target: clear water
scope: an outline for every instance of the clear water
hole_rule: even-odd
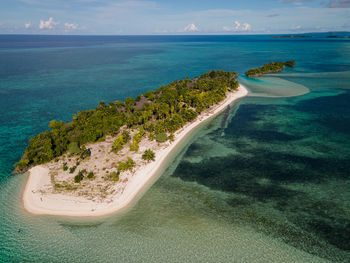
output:
[[[0,36],[0,262],[263,262],[350,262],[350,42],[343,40],[270,39],[266,36],[106,37],[30,36]],[[296,59],[297,67],[276,75],[270,75],[254,81],[240,77],[251,93],[232,108],[229,115],[223,114],[204,127],[166,171],[133,208],[122,214],[94,219],[78,219],[30,215],[24,211],[21,202],[21,193],[26,179],[25,175],[11,175],[12,166],[20,157],[30,137],[46,129],[50,119],[69,120],[73,113],[96,106],[100,100],[108,101],[133,96],[179,78],[195,76],[213,68],[238,71],[242,76],[246,69],[274,60]]]

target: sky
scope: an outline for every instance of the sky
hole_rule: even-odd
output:
[[[270,34],[339,31],[350,31],[350,0],[209,0],[59,0],[0,0],[0,34],[67,34],[90,35],[104,35],[163,34],[167,35],[176,34]]]

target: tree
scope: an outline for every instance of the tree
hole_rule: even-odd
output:
[[[64,123],[65,122],[61,121],[52,120],[51,122],[50,120],[49,128],[51,128],[52,130],[56,130],[54,129],[58,130],[64,127]]]
[[[130,138],[130,133],[128,131],[124,130],[122,133],[123,137],[123,140],[124,144],[128,142],[129,141],[131,137]]]
[[[295,61],[286,61],[284,64],[289,67],[294,67],[295,65]]]
[[[142,159],[148,161],[148,162],[156,160],[155,159],[155,154],[151,149],[147,149],[147,151],[146,149],[142,156]]]
[[[168,137],[168,138],[170,142],[174,142],[175,138],[174,134],[172,132]]]
[[[133,142],[130,144],[130,150],[133,151],[137,152],[139,148],[138,142],[135,138],[131,141]]]

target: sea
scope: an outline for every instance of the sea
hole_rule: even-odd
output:
[[[350,39],[318,37],[310,38],[272,38],[266,35],[255,36],[83,36],[0,35],[0,262],[284,262],[350,262]],[[12,175],[13,164],[19,160],[31,137],[48,129],[49,120],[70,120],[75,112],[95,108],[100,101],[114,101],[136,96],[177,79],[197,76],[212,69],[239,72],[239,81],[248,88],[250,93],[196,132],[147,192],[131,207],[122,213],[96,218],[77,218],[31,215],[24,210],[21,195],[26,182],[27,174]],[[270,62],[296,60],[296,67],[255,79],[245,78],[244,71]]]

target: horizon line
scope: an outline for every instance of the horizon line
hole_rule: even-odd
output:
[[[218,33],[196,34],[159,34],[155,33],[151,34],[47,34],[27,33],[28,34],[20,33],[0,33],[0,36],[11,35],[35,36],[246,36],[267,35],[298,35],[313,34],[334,33],[350,33],[350,31],[324,31],[320,32],[314,32],[292,33],[263,33],[241,34],[226,34]]]

